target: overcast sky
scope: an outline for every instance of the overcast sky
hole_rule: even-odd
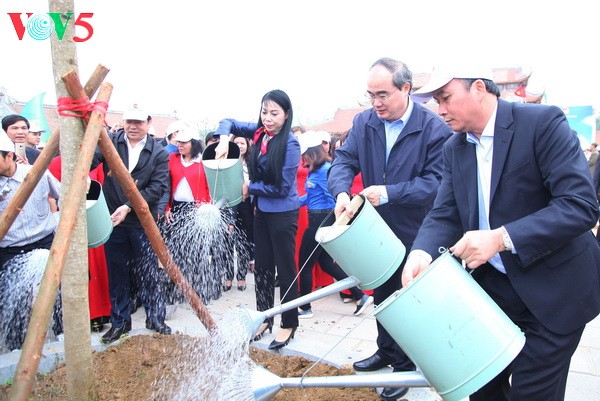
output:
[[[152,113],[172,114],[175,109],[180,118],[212,124],[225,117],[253,121],[257,120],[262,95],[275,87],[286,91],[292,99],[297,122],[309,125],[332,118],[336,108],[357,107],[357,100],[365,90],[366,73],[374,60],[384,56],[402,59],[415,72],[429,72],[436,64],[484,61],[496,67],[521,66],[532,69],[531,89],[546,88],[547,102],[561,106],[591,105],[600,110],[600,69],[592,62],[597,46],[597,16],[589,1],[577,0],[554,2],[535,0],[476,1],[472,0],[416,0],[411,2],[398,0],[268,0],[169,1],[115,0],[75,0],[75,16],[85,12],[95,14],[88,21],[94,29],[91,39],[77,45],[80,76],[84,82],[99,63],[111,69],[106,81],[115,85],[109,108],[120,111],[134,103],[142,104]],[[23,102],[46,91],[45,104],[56,104],[49,40],[34,40],[27,33],[19,41],[7,12],[48,12],[48,0],[2,0],[0,4],[0,84],[11,97]]]

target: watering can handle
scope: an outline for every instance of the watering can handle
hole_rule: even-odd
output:
[[[350,209],[355,214],[362,205],[364,201],[363,197],[359,195],[355,195],[352,199],[347,209]],[[336,226],[343,225],[347,225],[351,218],[350,218],[347,213],[345,209],[340,216],[336,220],[333,225]]]

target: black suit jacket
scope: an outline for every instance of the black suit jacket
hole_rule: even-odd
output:
[[[564,334],[572,332],[597,316],[600,311],[600,248],[591,231],[598,219],[598,204],[586,160],[576,136],[570,128],[562,111],[558,107],[511,103],[499,100],[495,125],[490,204],[490,227],[494,229],[504,225],[518,253],[504,252],[500,254],[510,282],[529,309],[542,324],[555,333]],[[456,243],[466,231],[478,230],[478,197],[477,164],[474,145],[467,142],[465,133],[456,133],[445,145],[443,178],[433,209],[426,217],[412,249],[423,249],[436,258],[440,246],[449,247]]]

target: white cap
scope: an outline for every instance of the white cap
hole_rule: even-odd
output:
[[[429,82],[411,95],[412,99],[418,101],[428,101],[433,95],[433,93],[447,84],[454,78],[473,79],[481,79],[494,80],[494,75],[492,69],[487,67],[471,65],[464,65],[462,66],[455,66],[444,68],[436,68],[432,73]]]
[[[166,131],[166,135],[169,135],[175,132],[182,130],[187,126],[184,122],[180,120],[178,120],[171,122],[168,126]]]
[[[325,131],[316,131],[321,134],[322,138],[322,141],[326,142],[330,142],[331,140],[331,134],[329,132]]]
[[[15,152],[15,146],[11,139],[8,136],[3,130],[0,130],[0,151],[11,152]]]
[[[123,112],[122,119],[124,120],[147,121],[149,116],[149,115],[144,109],[137,105],[134,105],[132,108],[127,110]]]
[[[324,138],[322,134],[323,131],[307,131],[299,135],[298,139],[300,144],[301,150],[301,154],[304,154],[308,148],[314,147],[322,144]]]
[[[200,140],[200,135],[198,130],[194,128],[187,126],[184,127],[179,131],[175,140],[179,142],[188,142],[193,139],[198,140]]]
[[[45,132],[45,131],[42,127],[40,122],[36,120],[31,120],[29,121],[30,125],[29,132],[35,133],[39,132],[41,133]]]

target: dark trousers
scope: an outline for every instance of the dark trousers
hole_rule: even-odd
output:
[[[574,353],[582,335],[585,326],[568,335],[559,335],[548,330],[537,320],[525,305],[515,291],[506,275],[498,271],[488,263],[476,269],[473,273],[474,278],[515,324],[519,326],[526,336],[526,342],[523,349],[510,366],[485,386],[470,397],[470,401],[563,401],[571,357]]]
[[[131,297],[131,281],[135,281],[143,305],[146,311],[147,318],[153,323],[164,323],[165,315],[165,304],[160,272],[156,255],[150,246],[146,234],[142,228],[124,228],[116,226],[105,246],[105,252],[107,261],[110,299],[111,303],[111,323],[113,327],[119,327],[125,323],[131,323],[130,309]]]
[[[25,245],[21,246],[9,247],[0,248],[0,271],[2,271],[4,264],[14,257],[20,254],[24,254],[33,250],[38,249],[50,249],[55,235],[52,233],[41,239],[30,244]]]
[[[271,213],[263,212],[257,209],[255,217],[255,286],[258,311],[263,311],[274,307],[275,277],[275,269],[276,267],[280,283],[280,300],[282,304],[298,298],[298,287],[294,281],[296,274],[295,249],[295,237],[297,233],[299,209],[286,212],[277,212]],[[293,328],[298,326],[298,311],[296,307],[291,310],[281,314],[281,328]],[[274,318],[270,318],[271,324]]]
[[[308,216],[308,226],[303,235],[299,253],[299,268],[303,270],[300,273],[300,295],[303,296],[312,292],[312,284],[313,286],[312,273],[315,262],[319,262],[321,269],[339,281],[349,276],[335,263],[332,258],[315,239],[315,235],[321,225],[332,225],[335,220],[334,214],[326,211],[312,212],[309,209]],[[364,293],[356,286],[349,289],[352,295],[355,300],[361,300]],[[303,311],[311,308],[310,302],[300,307]]]
[[[391,364],[396,370],[403,371],[408,371],[415,370],[415,365],[408,357],[383,326],[377,321],[377,328],[378,332],[377,341],[378,349],[376,353]],[[387,281],[379,287],[375,288],[373,296],[375,305],[379,305],[395,292],[401,288],[401,279],[402,269],[406,260],[405,257],[401,265]]]
[[[254,260],[255,256],[254,229],[254,208],[249,199],[237,205],[237,212],[236,225],[240,238],[235,242],[235,246],[238,256],[238,267],[236,277],[238,281],[245,280],[249,267],[250,261]],[[233,269],[227,273],[227,280],[233,280]]]

